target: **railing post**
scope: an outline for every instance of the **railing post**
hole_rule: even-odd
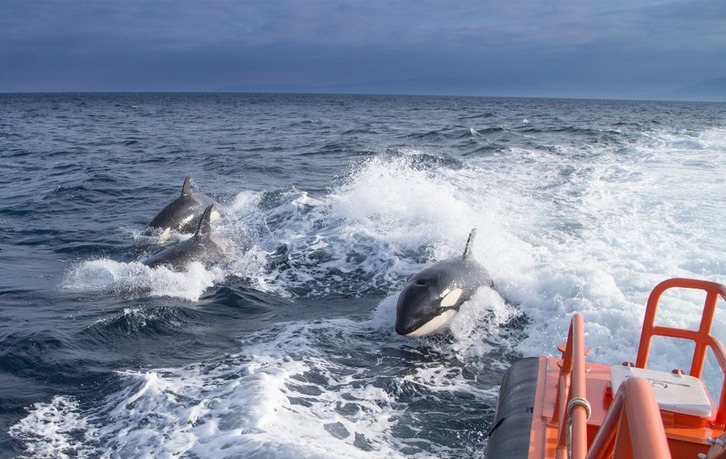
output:
[[[595,459],[615,457],[620,458],[653,458],[666,459],[671,458],[670,451],[655,395],[649,382],[642,378],[634,377],[625,380],[618,391],[604,420],[591,446],[587,459]]]
[[[648,299],[635,367],[646,368],[652,338],[654,335],[674,338],[692,340],[695,344],[689,375],[700,378],[702,374],[706,353],[710,346],[724,374],[719,405],[713,420],[716,425],[725,426],[726,420],[726,350],[720,341],[710,334],[719,296],[726,301],[726,286],[718,283],[693,279],[674,278],[663,281],[654,288]],[[660,326],[655,326],[655,319],[658,305],[661,295],[667,290],[673,288],[680,288],[706,291],[706,297],[703,307],[701,321],[697,331]]]
[[[584,321],[581,315],[578,315],[574,324],[577,333],[574,337],[576,346],[573,350],[573,368],[570,395],[568,405],[568,415],[572,415],[571,448],[571,457],[576,458],[584,458],[587,452],[587,421],[589,417],[589,407],[586,409],[584,405],[570,405],[571,400],[584,400],[587,404],[586,397],[585,355],[584,332]]]
[[[708,347],[707,341],[710,334],[715,313],[718,296],[717,291],[709,290],[705,302],[701,321],[698,332],[698,337],[694,351],[694,356],[690,372],[690,375],[699,378],[701,377],[705,359],[706,352]]]
[[[587,419],[589,415],[589,410],[586,406],[585,350],[584,339],[584,321],[581,314],[575,313],[571,321],[566,347],[563,355],[562,366],[560,370],[558,392],[553,420],[559,424],[557,446],[557,457],[584,458],[587,451]]]
[[[639,368],[645,368],[649,353],[653,332],[658,303],[661,295],[669,286],[668,281],[663,281],[656,286],[652,291],[648,299],[644,317],[640,341],[635,366]]]

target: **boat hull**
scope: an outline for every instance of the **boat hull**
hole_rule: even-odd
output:
[[[540,362],[539,358],[534,357],[522,359],[513,364],[505,373],[502,380],[499,399],[492,428],[489,435],[488,446],[488,459],[510,458],[514,459],[527,458],[529,453],[529,439],[531,430]]]

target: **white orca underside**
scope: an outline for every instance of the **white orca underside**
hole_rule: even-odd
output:
[[[157,243],[163,243],[169,240],[171,236],[171,232],[170,228],[165,228],[159,235],[157,239]]]
[[[417,329],[410,333],[405,335],[407,337],[419,337],[424,336],[441,331],[447,327],[457,313],[458,311],[454,309],[450,309],[443,311],[441,315],[436,316]]]

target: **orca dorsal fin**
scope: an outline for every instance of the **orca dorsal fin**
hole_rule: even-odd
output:
[[[464,251],[463,256],[464,260],[470,257],[472,252],[473,244],[477,232],[477,228],[473,228],[469,234]]]
[[[214,204],[210,204],[205,210],[200,219],[199,225],[196,231],[194,236],[197,237],[211,234],[211,214]]]
[[[182,197],[191,195],[190,183],[191,175],[189,175],[191,174],[187,175],[184,181],[182,189],[181,194]]]

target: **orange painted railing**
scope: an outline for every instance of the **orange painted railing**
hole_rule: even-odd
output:
[[[557,402],[555,406],[552,422],[558,425],[558,431],[556,457],[564,459],[569,458],[582,459],[586,457],[602,458],[609,457],[615,452],[615,457],[632,458],[649,457],[670,458],[670,452],[656,399],[649,382],[640,378],[630,378],[623,383],[600,428],[588,455],[587,422],[591,409],[586,397],[586,372],[585,357],[587,353],[584,342],[584,321],[580,313],[575,313],[571,321],[566,346],[562,349],[563,355],[558,384]]]
[[[559,377],[557,403],[553,417],[553,422],[559,422],[559,428],[557,446],[557,458],[569,457],[578,458],[584,458],[587,451],[587,420],[590,414],[586,399],[586,386],[585,361],[586,349],[584,343],[584,322],[581,314],[575,313],[571,321],[566,347],[563,351],[563,361]],[[570,448],[568,452],[568,438]]]
[[[721,426],[726,425],[726,350],[721,342],[710,334],[719,296],[726,300],[726,286],[718,283],[700,280],[677,278],[673,278],[662,282],[654,288],[648,300],[639,347],[638,354],[635,366],[641,368],[646,368],[652,336],[660,336],[691,340],[696,342],[689,375],[699,378],[701,377],[707,350],[710,347],[724,375],[718,409],[712,423]],[[654,325],[659,299],[664,292],[672,288],[696,289],[705,291],[706,295],[701,321],[698,330],[688,330]]]
[[[614,457],[619,459],[650,458],[669,459],[671,456],[656,397],[649,382],[642,378],[633,377],[624,381],[617,393],[600,428],[597,433],[586,459],[602,459]]]
[[[557,458],[633,458],[648,457],[671,458],[670,451],[657,401],[650,384],[647,380],[635,377],[626,379],[621,385],[595,438],[588,454],[587,422],[590,412],[590,406],[586,399],[586,378],[585,357],[587,353],[584,343],[584,324],[582,316],[576,312],[571,321],[566,346],[560,349],[563,355],[559,376],[557,398],[552,420],[558,426],[557,449]],[[708,348],[712,350],[724,374],[718,410],[712,420],[713,424],[722,426],[726,424],[726,349],[721,342],[710,334],[717,303],[719,296],[726,300],[726,286],[708,281],[675,278],[664,281],[653,290],[648,300],[636,363],[636,367],[646,368],[652,336],[660,336],[691,340],[695,342],[695,346],[690,375],[700,379]],[[700,289],[706,292],[700,328],[696,331],[654,325],[658,303],[662,294],[670,288]]]

